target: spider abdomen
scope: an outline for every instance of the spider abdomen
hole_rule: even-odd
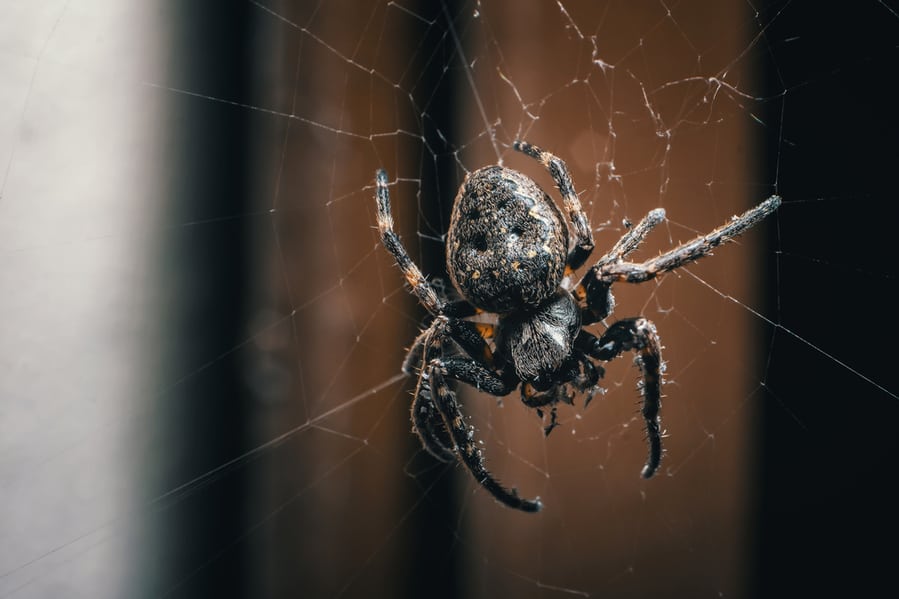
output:
[[[568,249],[568,230],[559,209],[537,183],[519,172],[500,166],[490,166],[471,173],[461,187],[455,201],[447,241],[447,268],[454,286],[469,302],[486,311],[500,313],[529,308],[535,309],[555,292],[563,277]]]

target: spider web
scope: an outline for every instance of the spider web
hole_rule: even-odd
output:
[[[877,590],[891,570],[873,546],[897,530],[891,476],[899,395],[891,369],[896,271],[892,243],[897,95],[890,86],[897,62],[899,11],[890,2],[862,2],[840,12],[805,2],[374,2],[94,3],[1,1],[0,66],[10,93],[0,96],[0,254],[3,258],[0,349],[0,597],[242,596],[767,596],[836,588]],[[646,451],[631,357],[607,363],[602,395],[558,409],[560,426],[544,439],[542,421],[513,395],[501,401],[459,388],[464,407],[497,478],[546,505],[536,516],[498,506],[461,466],[435,463],[409,431],[410,381],[398,373],[406,349],[426,319],[377,237],[373,201],[375,169],[387,168],[398,231],[419,266],[447,294],[442,248],[452,199],[466,172],[496,162],[523,171],[557,195],[541,165],[510,150],[521,137],[566,160],[597,240],[597,257],[652,208],[664,207],[669,215],[634,256],[648,257],[711,229],[776,192],[785,203],[768,221],[704,260],[645,285],[617,286],[615,318],[642,314],[657,323],[667,365],[663,410],[666,452],[660,473],[648,482],[638,477]]]

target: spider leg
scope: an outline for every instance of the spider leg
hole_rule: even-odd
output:
[[[482,450],[478,448],[471,431],[467,428],[455,395],[446,382],[439,361],[432,361],[428,370],[428,378],[433,391],[433,400],[455,445],[455,451],[460,461],[469,469],[476,480],[500,502],[509,507],[528,512],[537,512],[543,507],[538,497],[532,500],[521,498],[515,490],[506,489],[486,468]]]
[[[582,324],[588,325],[603,319],[613,311],[615,303],[611,291],[611,285],[616,282],[640,283],[695,261],[709,254],[717,246],[743,233],[776,210],[782,199],[777,196],[771,196],[762,203],[725,223],[709,233],[682,244],[656,257],[640,263],[625,262],[621,260],[638,246],[653,227],[662,221],[665,212],[653,210],[633,229],[626,234],[615,246],[587,271],[572,293],[582,305]]]
[[[619,262],[638,247],[654,227],[665,220],[665,209],[658,208],[649,212],[637,225],[629,229],[608,252],[604,254],[584,276],[581,281],[571,292],[582,305],[582,324],[587,325],[600,321],[613,311],[615,303],[610,289],[612,284],[597,280],[597,274],[600,269],[607,265]]]
[[[408,350],[403,362],[401,370],[406,376],[412,376],[416,371],[420,371],[427,362],[424,355],[425,347],[430,333],[430,327],[422,330],[413,342],[412,346]]]
[[[493,325],[485,325],[440,316],[425,334],[426,338],[424,342],[428,348],[427,354],[429,364],[438,366],[444,375],[495,396],[502,397],[512,392],[519,385],[519,380],[512,370],[496,371],[493,353],[484,336],[493,334]],[[465,352],[466,356],[438,357],[430,357],[439,355],[439,339],[449,337]]]
[[[394,223],[390,207],[387,172],[380,168],[376,173],[376,190],[377,220],[382,242],[385,247],[395,258],[413,292],[425,308],[433,315],[443,314],[446,304],[439,296],[433,287],[425,278],[418,267],[411,259],[394,230]]]
[[[442,418],[433,401],[433,396],[427,376],[423,375],[419,377],[411,410],[411,416],[413,424],[413,431],[419,438],[424,448],[437,459],[443,462],[451,462],[457,459],[452,447],[453,443],[444,425]]]
[[[406,375],[411,375],[417,370],[417,381],[410,413],[413,425],[412,430],[418,437],[423,447],[433,456],[442,462],[450,462],[457,459],[452,448],[453,444],[443,424],[442,418],[433,401],[433,396],[427,374],[427,364],[433,355],[441,351],[441,337],[444,333],[445,319],[435,321],[418,335],[404,360],[403,371]]]
[[[576,359],[581,365],[583,370],[583,374],[578,374],[571,383],[580,391],[586,391],[596,386],[604,374],[604,369],[591,361],[590,358],[581,351],[576,351],[574,355]],[[594,336],[582,329],[575,342],[576,346],[582,335]]]
[[[416,369],[419,374],[411,410],[413,430],[418,436],[424,448],[436,458],[445,462],[455,460],[455,455],[451,449],[452,444],[434,403],[427,372],[427,363],[436,359],[452,377],[495,395],[503,396],[509,394],[517,385],[517,380],[505,381],[487,368],[493,365],[493,355],[483,335],[492,335],[492,325],[483,325],[441,316],[417,336],[404,361],[403,372],[410,376]],[[462,358],[451,358],[444,360],[434,357],[441,353],[441,342],[446,337],[452,338],[469,355],[478,356],[478,360]],[[485,327],[483,332],[477,327]]]
[[[601,267],[606,264],[619,261],[638,248],[650,231],[665,220],[665,210],[660,207],[649,212],[637,225],[630,228],[618,241],[615,245],[596,262],[595,267]]]
[[[499,397],[504,397],[513,391],[518,385],[518,379],[507,375],[503,377],[472,359],[456,357],[442,359],[436,358],[431,361],[437,363],[448,377],[467,384],[492,395]]]
[[[758,223],[777,209],[781,202],[780,196],[771,196],[759,205],[746,211],[741,215],[720,226],[711,232],[684,243],[656,257],[640,263],[613,262],[594,267],[585,275],[585,279],[592,277],[606,283],[623,282],[640,283],[695,261],[709,254],[717,246],[741,234]]]
[[[457,457],[472,473],[477,481],[499,501],[507,506],[530,512],[540,511],[542,505],[538,499],[529,500],[519,497],[516,492],[505,488],[487,471],[482,452],[473,440],[473,432],[467,428],[455,395],[448,385],[445,377],[450,377],[496,395],[507,395],[519,384],[516,376],[493,372],[490,368],[493,358],[483,334],[492,332],[492,328],[481,331],[475,323],[439,316],[420,337],[421,355],[428,362],[421,369],[413,410],[413,422],[425,448],[439,459]],[[473,357],[432,357],[440,354],[442,341],[448,336]],[[431,416],[431,405],[443,420],[439,426]]]
[[[428,361],[423,359],[423,351],[430,329],[425,329],[420,332],[407,352],[401,371],[408,376],[412,376],[416,370]],[[447,302],[444,307],[444,315],[456,318],[474,315],[480,311],[465,300]],[[485,345],[484,337],[493,337],[493,325],[468,323],[464,321],[458,321],[472,326],[479,332],[481,345]],[[470,354],[472,350],[466,349]],[[474,353],[486,353],[483,351]],[[490,358],[492,365],[492,354]]]
[[[583,329],[582,328],[575,340],[575,356],[581,364],[583,369],[583,374],[578,376],[573,383],[578,390],[587,393],[584,403],[585,409],[592,400],[596,392],[599,390],[598,386],[599,380],[605,375],[605,369],[601,366],[593,362],[591,358],[587,355],[593,348],[598,340],[596,336]]]
[[[658,469],[662,456],[660,411],[663,362],[661,356],[661,345],[653,322],[641,317],[620,320],[612,324],[598,340],[592,336],[590,355],[598,360],[609,361],[626,351],[632,350],[636,353],[635,362],[642,374],[641,386],[643,398],[642,415],[645,423],[650,454],[642,471],[643,478],[650,478]]]
[[[409,376],[417,369],[421,372],[427,363],[440,354],[440,344],[444,338],[451,338],[462,350],[467,357],[453,357],[442,360],[443,365],[449,372],[449,376],[497,396],[505,396],[515,389],[519,381],[512,371],[500,372],[496,370],[493,352],[486,340],[494,335],[494,326],[486,323],[475,323],[463,320],[441,316],[434,320],[430,326],[419,334],[407,354],[403,364],[403,372]]]
[[[583,265],[594,249],[594,242],[591,228],[586,214],[583,210],[576,194],[566,163],[552,154],[524,141],[516,140],[513,144],[514,149],[539,161],[547,168],[562,195],[564,204],[573,225],[575,237],[575,245],[567,257],[567,265],[572,272]]]
[[[494,326],[486,323],[478,323],[457,319],[449,319],[446,326],[448,336],[454,340],[465,353],[481,365],[491,370],[495,370],[494,354],[487,342],[487,338],[492,338],[494,334]]]

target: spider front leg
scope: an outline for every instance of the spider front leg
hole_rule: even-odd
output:
[[[447,304],[439,296],[432,285],[428,283],[418,267],[411,259],[395,231],[393,218],[391,212],[386,170],[380,169],[376,173],[376,191],[377,221],[383,245],[395,258],[413,292],[418,298],[421,304],[433,315],[443,314]]]
[[[576,193],[566,164],[556,156],[538,147],[521,140],[516,140],[513,144],[514,149],[539,161],[547,168],[562,195],[564,204],[573,226],[575,237],[575,246],[568,255],[566,264],[571,272],[583,265],[594,249],[594,242],[591,228],[586,214],[583,210]]]
[[[636,250],[650,232],[666,218],[664,209],[659,208],[651,211],[635,226],[631,227],[608,252],[603,255],[585,275],[581,281],[572,292],[582,306],[582,324],[587,325],[592,324],[605,318],[613,311],[615,303],[611,290],[611,283],[605,282],[597,278],[597,273],[606,265],[619,262],[632,252]]]
[[[715,247],[741,234],[758,223],[777,209],[781,202],[780,196],[771,196],[765,201],[707,234],[698,237],[656,257],[640,263],[633,263],[617,261],[597,265],[590,269],[583,279],[582,284],[591,277],[608,284],[619,282],[640,283],[690,263],[710,254]]]
[[[642,317],[618,320],[599,338],[586,334],[582,337],[584,345],[588,347],[589,355],[599,360],[610,361],[625,351],[631,350],[636,352],[635,362],[643,374],[641,383],[643,398],[642,415],[645,423],[650,454],[642,471],[643,478],[651,478],[659,467],[662,453],[660,411],[663,362],[661,356],[661,346],[655,326],[652,322]]]
[[[775,211],[781,202],[780,196],[771,196],[765,201],[705,235],[700,236],[652,259],[640,263],[624,262],[623,258],[636,249],[650,231],[664,220],[664,211],[660,209],[653,210],[635,227],[623,236],[616,245],[593,265],[585,274],[572,293],[582,305],[582,323],[587,325],[600,321],[614,310],[614,299],[611,293],[611,285],[616,282],[640,283],[695,261],[710,254],[715,247],[740,235]]]
[[[665,220],[665,210],[660,207],[649,212],[637,225],[630,228],[609,251],[604,254],[596,263],[594,269],[609,263],[619,261],[638,248],[645,238],[656,226]]]

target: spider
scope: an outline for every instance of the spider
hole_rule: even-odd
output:
[[[515,141],[512,148],[543,163],[560,191],[570,232],[562,211],[537,183],[520,172],[495,164],[468,173],[456,196],[446,240],[446,269],[461,300],[449,301],[434,288],[410,257],[393,228],[386,171],[376,171],[377,222],[382,243],[396,261],[414,295],[434,319],[416,338],[403,361],[403,373],[418,378],[411,410],[413,428],[425,449],[441,462],[461,461],[478,481],[498,502],[529,513],[542,509],[540,498],[527,499],[501,484],[486,468],[484,456],[447,380],[454,379],[501,398],[520,388],[522,402],[542,417],[544,408],[551,409],[547,435],[557,423],[555,409],[558,402],[571,403],[575,392],[585,392],[589,401],[605,371],[596,361],[609,361],[630,350],[641,373],[642,411],[650,451],[641,475],[648,479],[658,470],[662,455],[660,410],[663,363],[656,325],[642,316],[617,320],[598,336],[582,328],[603,321],[615,308],[611,287],[616,282],[641,283],[709,255],[713,248],[753,227],[777,208],[782,200],[775,195],[708,233],[640,263],[624,260],[665,217],[664,209],[652,210],[590,267],[575,286],[571,276],[586,263],[594,248],[592,230],[573,186],[566,164],[554,155],[524,141]],[[493,324],[468,319],[483,312],[495,315]]]

